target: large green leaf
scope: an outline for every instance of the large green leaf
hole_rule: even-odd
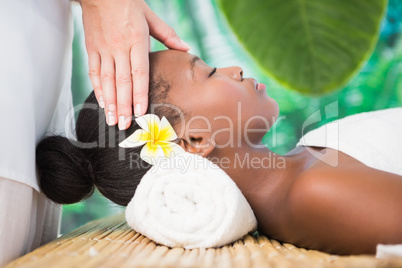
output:
[[[371,53],[377,40],[382,17],[386,10],[387,0],[217,0],[235,34],[246,49],[265,71],[285,86],[303,93],[317,95],[329,92],[338,88],[348,81]]]

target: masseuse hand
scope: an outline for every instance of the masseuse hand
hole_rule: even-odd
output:
[[[187,51],[190,47],[178,37],[174,30],[159,18],[147,5],[143,0],[81,0],[85,35],[85,39],[89,60],[89,74],[96,97],[100,106],[105,109],[106,120],[109,125],[114,125],[118,123],[119,129],[127,129],[130,125],[134,107],[135,116],[143,115],[146,111],[148,105],[149,61],[150,35],[172,49]]]

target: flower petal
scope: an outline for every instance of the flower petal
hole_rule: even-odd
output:
[[[148,142],[151,138],[151,134],[146,131],[142,129],[137,129],[135,132],[119,144],[119,146],[125,148],[129,148],[141,146]]]
[[[164,157],[164,152],[163,150],[158,144],[150,142],[147,142],[140,152],[140,155],[141,159],[148,163],[152,165],[155,165],[160,157]]]
[[[177,155],[185,152],[185,151],[182,147],[177,144],[173,142],[158,142],[158,144],[162,149],[165,157],[172,157],[175,155]]]
[[[167,119],[163,116],[161,120],[159,134],[156,138],[155,140],[158,142],[161,141],[161,142],[168,141],[172,141],[178,138],[173,128]]]
[[[135,120],[140,127],[151,134],[154,140],[159,134],[159,127],[161,123],[161,122],[158,116],[154,114],[145,114],[145,115],[138,117]]]

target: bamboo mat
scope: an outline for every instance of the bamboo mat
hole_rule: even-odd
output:
[[[264,236],[246,236],[242,239],[232,244],[216,249],[201,249],[185,250],[181,248],[170,248],[158,245],[131,229],[125,222],[123,213],[115,216],[93,221],[63,236],[10,263],[6,268],[24,267],[55,267],[59,268],[72,267],[217,267],[221,268],[230,267],[246,268],[251,267],[391,267],[402,267],[402,259],[384,260],[377,259],[370,255],[352,256],[336,256],[317,251],[298,248],[290,244],[281,244]]]

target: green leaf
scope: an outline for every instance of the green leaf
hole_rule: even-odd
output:
[[[284,86],[306,94],[318,95],[333,91],[346,83],[359,68],[372,52],[378,37],[381,20],[386,10],[387,0],[246,0],[218,0],[220,7],[227,19],[230,26],[244,47],[266,72]]]

